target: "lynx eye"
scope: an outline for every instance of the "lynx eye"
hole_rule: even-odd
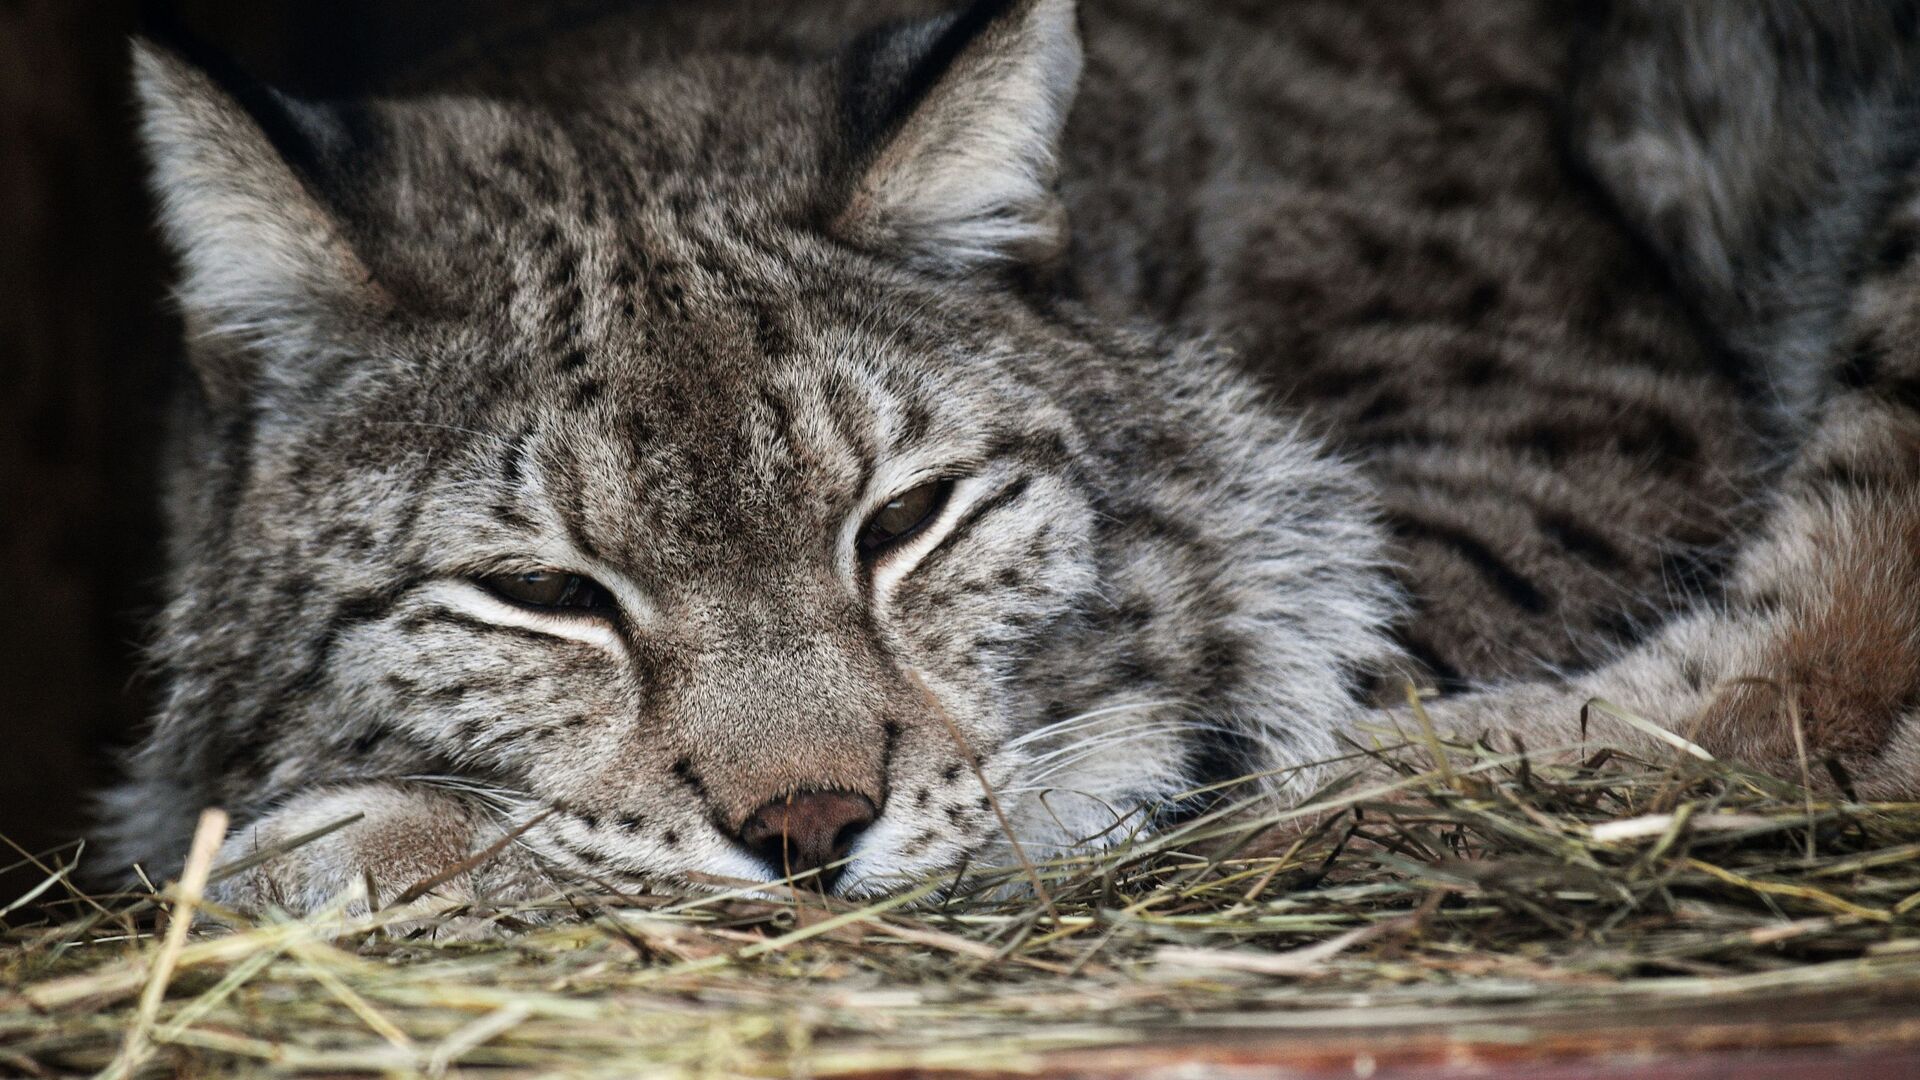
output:
[[[915,535],[932,522],[946,502],[952,488],[952,481],[943,479],[925,483],[895,496],[870,517],[858,537],[857,545],[862,557],[870,557]]]
[[[583,576],[544,571],[494,575],[480,579],[480,584],[497,596],[522,606],[538,609],[561,609],[594,612],[611,611],[615,608],[609,593],[599,584]]]

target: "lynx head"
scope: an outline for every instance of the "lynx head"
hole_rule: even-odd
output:
[[[839,891],[859,894],[984,857],[1002,832],[973,768],[978,762],[1024,841],[1038,848],[1120,836],[1206,782],[1319,757],[1350,710],[1354,672],[1382,656],[1387,599],[1357,481],[1268,412],[1221,358],[1161,335],[1098,325],[1051,283],[1070,233],[1053,181],[1082,57],[1071,0],[1026,0],[872,34],[835,57],[694,56],[588,85],[488,96],[317,104],[214,77],[151,46],[136,56],[145,121],[198,379],[174,488],[174,595],[158,641],[170,696],[138,769],[178,779],[181,807],[214,800],[253,814],[293,791],[372,776],[460,785],[515,818],[550,812],[527,839],[558,867],[608,880],[673,881],[703,874],[762,880],[821,866]]]

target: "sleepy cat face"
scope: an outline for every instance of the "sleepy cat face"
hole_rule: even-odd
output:
[[[769,878],[813,870],[843,893],[873,892],[974,859],[1002,830],[974,767],[1002,794],[1022,840],[1051,850],[1166,812],[1191,785],[1299,761],[1329,744],[1303,713],[1343,708],[1352,663],[1378,655],[1385,598],[1357,483],[1259,408],[1247,387],[1187,346],[1097,326],[1050,294],[1045,274],[1066,241],[1051,174],[1080,59],[1070,2],[1031,0],[878,35],[847,55],[808,64],[749,58],[694,60],[542,105],[467,97],[323,107],[215,82],[166,53],[140,54],[148,129],[203,392],[176,548],[183,559],[163,641],[175,694],[155,738],[192,741],[208,792],[247,813],[302,789],[360,778],[450,777],[510,819],[547,815],[526,840],[559,869],[614,883]],[[1289,642],[1265,620],[1276,609],[1329,630]],[[845,107],[848,85],[863,86],[864,115]]]

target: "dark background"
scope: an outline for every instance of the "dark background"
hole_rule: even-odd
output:
[[[154,463],[168,389],[179,377],[178,328],[167,301],[168,260],[157,244],[137,146],[127,47],[141,27],[173,26],[232,58],[257,78],[315,97],[367,92],[546,21],[586,15],[586,3],[495,0],[349,0],[308,4],[258,0],[0,0],[0,834],[35,852],[72,840],[84,831],[90,793],[111,776],[111,748],[124,744],[151,708],[155,687],[138,672],[139,647],[157,603],[159,537]],[[39,875],[17,867],[0,876],[0,906]]]

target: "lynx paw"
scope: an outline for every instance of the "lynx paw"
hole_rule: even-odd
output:
[[[482,863],[438,881],[434,880],[502,839],[503,829],[486,811],[457,796],[430,789],[382,785],[325,790],[299,796],[231,836],[222,848],[215,868],[244,863],[306,834],[348,821],[323,836],[266,859],[214,884],[209,898],[233,910],[252,912],[275,908],[301,916],[339,901],[359,885],[366,895],[346,900],[345,913],[358,916],[379,912],[403,899],[405,908],[423,911],[444,908],[448,902],[503,903],[551,892],[551,883],[528,854],[510,845]]]

